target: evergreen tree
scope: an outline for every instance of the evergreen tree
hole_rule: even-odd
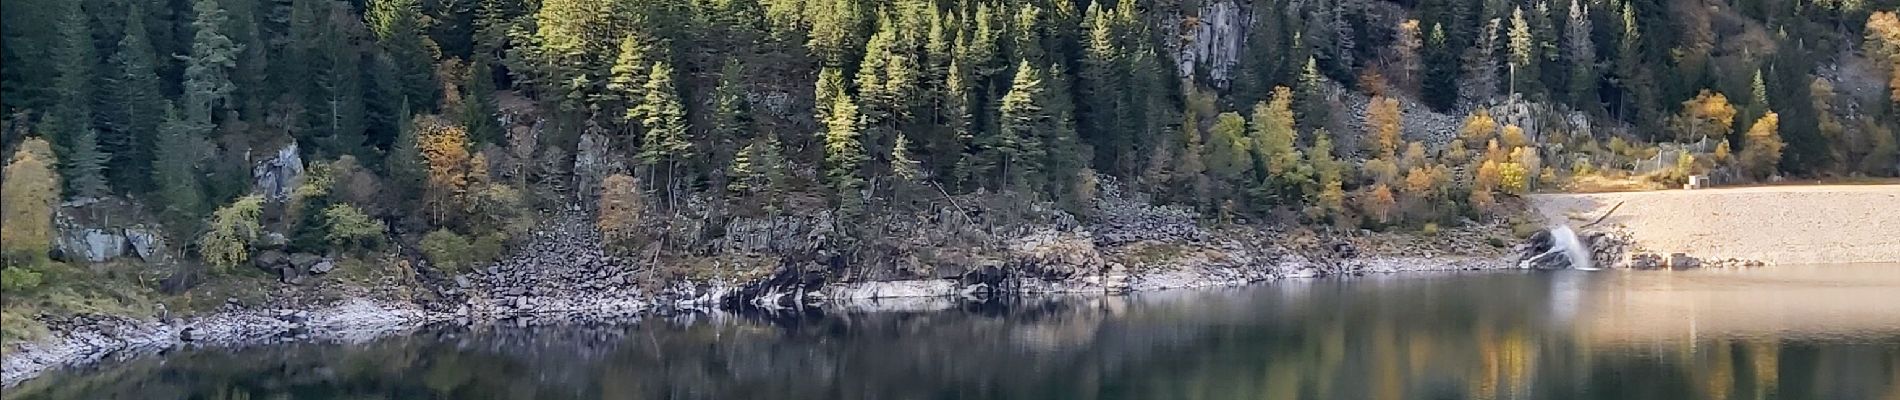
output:
[[[107,156],[100,152],[96,130],[92,127],[95,93],[93,84],[97,77],[94,73],[94,65],[98,63],[87,18],[76,2],[66,2],[66,12],[59,24],[60,39],[52,53],[57,69],[52,72],[57,75],[53,81],[53,106],[46,118],[47,128],[42,130],[52,141],[64,180],[66,193],[73,196],[94,197],[105,195],[108,189],[103,173]]]
[[[847,88],[848,82],[843,78],[843,74],[840,68],[826,66],[819,69],[815,88],[814,115],[814,120],[821,124],[828,124],[832,121],[831,114],[836,108],[837,99],[847,96]],[[820,131],[820,136],[825,135],[824,131]],[[852,123],[856,123],[854,115]]]
[[[638,156],[642,163],[654,169],[663,164],[666,172],[666,184],[669,190],[675,190],[679,173],[678,168],[681,163],[692,159],[693,141],[689,136],[686,111],[673,80],[673,69],[669,63],[659,62],[654,65],[645,85],[644,98],[637,109],[644,135]]]
[[[227,20],[216,0],[195,0],[193,7],[196,16],[191,24],[195,32],[190,56],[180,58],[186,61],[184,88],[185,92],[185,109],[204,113],[204,115],[187,115],[186,118],[201,118],[200,122],[209,123],[215,114],[230,107],[229,100],[235,88],[230,76],[241,48],[220,32]]]
[[[106,107],[100,111],[103,131],[100,138],[101,145],[111,158],[108,164],[108,176],[115,188],[140,190],[151,187],[146,169],[151,165],[153,137],[159,126],[159,120],[166,114],[152,46],[145,34],[143,12],[136,1],[128,4],[128,16],[125,34],[119,41],[116,51],[107,61],[110,77],[104,81],[113,90],[106,90],[103,96]]]
[[[494,82],[492,62],[484,55],[480,55],[472,62],[464,79],[461,109],[459,113],[461,122],[467,129],[471,144],[478,146],[486,144],[500,144],[503,138],[502,128],[497,120],[499,114]]]
[[[1321,75],[1315,59],[1308,57],[1306,65],[1300,78],[1295,100],[1299,107],[1298,120],[1303,131],[1309,131],[1326,126],[1331,120],[1331,105],[1323,84],[1325,77]]]
[[[845,65],[849,58],[848,53],[856,49],[861,38],[862,13],[861,6],[857,0],[808,0],[806,17],[811,23],[808,46],[814,55],[826,65],[835,67]]]
[[[1009,90],[1000,101],[998,121],[999,129],[977,139],[976,152],[970,159],[979,182],[994,182],[990,186],[1005,190],[1037,186],[1041,183],[1042,163],[1046,153],[1040,138],[1044,137],[1053,119],[1039,102],[1044,96],[1043,77],[1037,68],[1023,60],[1018,66]]]
[[[658,41],[636,29],[622,40],[619,46],[619,51],[611,68],[606,89],[609,96],[627,111],[619,117],[630,123],[639,123],[639,117],[635,110],[644,99],[647,82],[654,62],[663,57]]]
[[[747,143],[753,130],[752,123],[753,114],[747,102],[743,66],[736,60],[729,60],[722,69],[720,81],[713,94],[713,109],[710,116],[711,124],[706,140],[706,149],[718,153],[713,155],[712,160],[723,160],[732,157],[731,149],[740,143]]]
[[[342,4],[333,2],[329,10],[327,28],[319,38],[319,47],[325,56],[320,59],[314,81],[317,95],[314,108],[323,110],[321,121],[329,142],[325,144],[331,154],[363,154],[368,124],[367,94],[364,89],[363,55],[353,41],[363,36],[362,22],[354,18]]]
[[[1595,68],[1596,60],[1595,48],[1591,38],[1592,30],[1588,10],[1576,0],[1570,0],[1566,37],[1570,70],[1568,79],[1569,89],[1568,97],[1571,105],[1586,111],[1593,111],[1599,103],[1597,94],[1598,76]]]
[[[150,166],[150,178],[156,185],[164,213],[175,226],[186,226],[202,212],[203,203],[198,171],[201,163],[207,155],[204,150],[208,143],[205,139],[213,128],[209,121],[190,116],[207,114],[208,110],[201,109],[181,111],[167,104],[164,112],[165,120],[157,135],[154,162]]]
[[[832,104],[825,120],[824,145],[825,177],[842,204],[853,204],[862,181],[858,172],[866,158],[865,152],[858,133],[859,119],[855,102],[849,95],[841,93],[832,99]]]
[[[1423,98],[1426,103],[1441,111],[1455,108],[1459,100],[1460,88],[1458,74],[1460,65],[1456,56],[1457,51],[1449,42],[1441,25],[1433,25],[1427,44],[1427,56],[1423,81],[1421,85]]]
[[[1538,53],[1539,49],[1533,36],[1531,28],[1525,18],[1523,8],[1514,8],[1510,22],[1509,35],[1510,67],[1510,92],[1517,95],[1520,91],[1531,92],[1539,76],[1537,68],[1541,59]]]
[[[426,34],[419,0],[371,0],[366,12],[366,20],[377,42],[389,56],[394,67],[395,79],[400,86],[402,95],[410,106],[425,110],[434,110],[437,94],[437,88],[433,74],[435,45]]]

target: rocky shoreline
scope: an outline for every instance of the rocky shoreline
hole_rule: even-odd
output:
[[[605,296],[595,293],[511,298],[526,299],[512,305],[476,300],[451,309],[410,302],[354,298],[317,308],[243,307],[232,302],[211,315],[168,321],[88,314],[49,324],[56,332],[52,339],[20,345],[6,356],[0,384],[9,387],[31,379],[48,370],[146,354],[184,346],[238,347],[298,341],[355,343],[398,334],[433,324],[537,323],[534,320],[615,320],[657,313],[714,312],[718,297],[740,291],[736,285],[678,285],[665,296],[647,297],[631,291]],[[863,310],[919,310],[906,304],[939,304],[928,309],[948,309],[959,296],[976,296],[988,285],[998,283],[1014,288],[1010,293],[1023,295],[1091,293],[1095,294],[1234,286],[1284,279],[1311,278],[1345,274],[1503,269],[1514,267],[1508,259],[1393,257],[1352,260],[1347,269],[1336,273],[1293,263],[1281,268],[1213,268],[1088,276],[1057,281],[1020,277],[970,285],[948,279],[837,283],[808,295],[818,306]],[[701,295],[684,297],[686,287],[694,287]]]
[[[350,294],[329,302],[302,301],[310,291],[335,290],[324,285],[291,285],[262,304],[241,304],[234,299],[210,314],[173,319],[91,315],[45,321],[54,334],[45,341],[16,345],[5,358],[0,383],[9,388],[51,369],[193,346],[236,347],[297,341],[361,342],[437,324],[531,324],[627,320],[652,315],[678,315],[738,309],[771,312],[802,307],[833,307],[858,310],[914,310],[947,308],[960,298],[1062,294],[1110,294],[1139,291],[1232,286],[1284,279],[1400,272],[1505,269],[1518,267],[1507,250],[1489,242],[1504,228],[1496,225],[1474,226],[1430,237],[1362,232],[1337,235],[1232,226],[1214,232],[1200,227],[1192,213],[1142,205],[1107,203],[1097,206],[1118,216],[1113,224],[1040,229],[1005,241],[1009,244],[964,269],[904,279],[847,278],[828,270],[819,261],[785,262],[766,276],[742,281],[661,279],[649,262],[625,259],[603,252],[597,232],[581,212],[552,216],[512,255],[493,264],[456,273],[427,270],[410,287],[421,292],[394,296],[392,288],[349,288]]]

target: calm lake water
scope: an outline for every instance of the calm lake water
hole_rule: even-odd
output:
[[[836,310],[781,317],[715,316],[656,318],[627,324],[519,328],[441,329],[360,344],[297,344],[237,350],[188,350],[47,375],[9,391],[7,399],[370,399],[982,399],[1900,399],[1900,265],[1784,266],[1734,271],[1646,272],[1512,272],[1398,275],[1278,282],[1237,289],[1199,290],[979,304],[926,300],[882,304],[883,312]]]

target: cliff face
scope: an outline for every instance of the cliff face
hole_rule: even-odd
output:
[[[1225,87],[1233,78],[1234,67],[1238,66],[1252,12],[1233,0],[1219,0],[1203,3],[1199,9],[1191,10],[1177,20],[1188,21],[1178,25],[1163,25],[1163,29],[1186,30],[1173,32],[1167,35],[1175,48],[1177,69],[1182,79],[1192,79],[1202,73],[1218,87]]]

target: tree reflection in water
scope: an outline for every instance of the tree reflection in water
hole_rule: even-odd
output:
[[[1120,297],[1047,298],[978,304],[925,301],[944,310],[893,312],[832,311],[773,317],[722,315],[650,319],[629,324],[514,328],[447,328],[355,345],[299,344],[237,350],[191,350],[144,357],[85,370],[60,372],[9,390],[8,399],[178,398],[735,399],[933,399],[946,398],[1135,399],[1897,399],[1900,390],[1900,308],[1877,305],[1900,303],[1900,266],[1856,267],[1837,281],[1788,271],[1629,273],[1499,273],[1397,276],[1282,282],[1241,289],[1167,292]]]

